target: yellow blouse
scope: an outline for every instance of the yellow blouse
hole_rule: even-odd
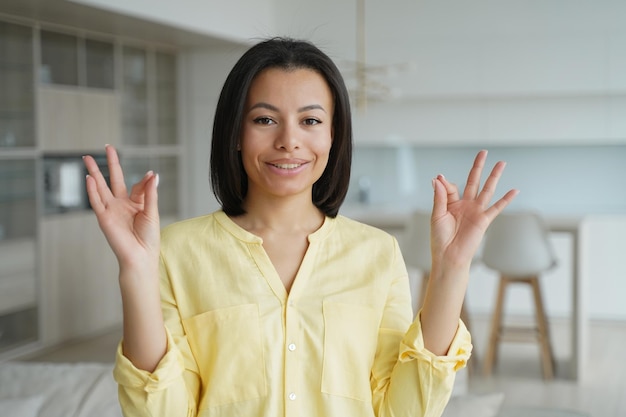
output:
[[[413,322],[407,272],[396,239],[384,232],[341,216],[326,219],[321,228],[309,236],[309,245],[289,295],[262,246],[262,239],[239,227],[222,210],[213,214],[176,223],[163,229],[161,253],[161,296],[168,340],[168,351],[153,374],[139,370],[118,350],[114,375],[119,385],[120,402],[125,416],[297,417],[440,416],[449,398],[456,371],[465,365],[472,348],[469,333],[461,321],[447,356],[437,357],[424,348],[419,318]]]

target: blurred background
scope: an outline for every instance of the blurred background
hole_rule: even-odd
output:
[[[115,262],[97,227],[84,192],[84,171],[79,157],[88,152],[101,159],[106,142],[118,146],[129,184],[151,169],[160,173],[160,204],[164,223],[217,210],[208,182],[209,143],[215,103],[226,74],[243,51],[262,38],[279,35],[311,40],[330,55],[341,69],[352,96],[355,150],[350,190],[341,213],[386,229],[401,240],[411,211],[429,208],[432,200],[431,178],[440,173],[462,185],[476,151],[489,148],[489,161],[506,160],[508,165],[499,191],[515,188],[522,190],[510,210],[535,210],[546,218],[560,263],[542,279],[547,313],[561,340],[556,346],[564,379],[581,383],[588,373],[593,325],[625,326],[626,266],[620,261],[626,242],[626,30],[626,3],[618,0],[495,1],[425,0],[321,0],[314,2],[295,0],[175,0],[3,0],[0,4],[0,358],[11,358],[118,330],[121,317]],[[497,276],[478,262],[473,271],[466,304],[476,328],[477,359],[485,345],[485,328],[493,308]],[[522,320],[533,313],[527,293],[512,291],[507,310]]]

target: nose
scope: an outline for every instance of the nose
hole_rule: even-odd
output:
[[[283,149],[289,152],[299,148],[299,141],[298,137],[297,126],[292,123],[283,123],[281,127],[277,133],[275,144],[276,149]]]

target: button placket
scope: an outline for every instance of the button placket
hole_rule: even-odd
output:
[[[296,405],[298,385],[297,384],[299,371],[298,370],[297,340],[298,334],[298,312],[293,300],[289,300],[286,307],[285,324],[285,339],[286,343],[285,350],[285,392],[287,404],[292,404],[291,406],[287,405],[287,415],[295,415],[298,413]]]

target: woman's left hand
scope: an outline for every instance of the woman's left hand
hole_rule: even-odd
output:
[[[487,156],[487,150],[482,150],[477,155],[468,176],[467,183],[461,197],[456,186],[445,179],[442,174],[433,179],[434,195],[434,201],[431,222],[431,248],[433,256],[433,270],[437,269],[435,265],[450,267],[468,268],[488,227],[493,220],[514,198],[518,194],[518,190],[510,190],[501,198],[490,206],[490,202],[495,192],[496,186],[505,167],[505,162],[501,161],[496,163],[481,189],[480,180]]]

